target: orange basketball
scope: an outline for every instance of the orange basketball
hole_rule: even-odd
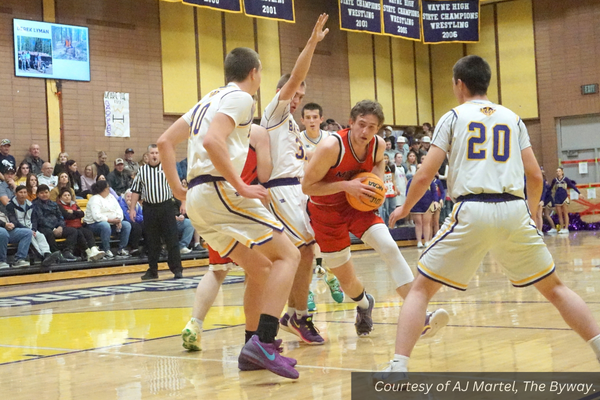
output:
[[[359,199],[351,195],[346,192],[346,199],[351,206],[357,210],[362,211],[371,211],[380,207],[383,203],[385,199],[385,194],[386,192],[383,181],[375,174],[368,172],[363,172],[354,176],[352,179],[361,178],[368,178],[362,182],[376,189],[371,195],[361,195]]]

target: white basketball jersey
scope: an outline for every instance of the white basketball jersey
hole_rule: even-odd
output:
[[[188,170],[187,177],[188,181],[200,175],[223,176],[215,168],[204,147],[203,142],[210,125],[217,113],[225,114],[233,120],[236,126],[226,141],[227,147],[231,161],[237,174],[241,175],[247,156],[249,144],[249,134],[254,112],[254,101],[251,95],[243,91],[234,83],[229,84],[213,91],[208,94],[187,113],[182,117],[190,126],[190,136],[188,142]]]
[[[297,177],[301,179],[304,175],[304,164],[307,159],[304,147],[300,138],[300,133],[299,128],[290,112],[290,100],[282,101],[279,100],[279,92],[266,108],[261,119],[261,126],[267,129],[270,137],[271,155],[273,168],[270,179]]]
[[[300,139],[306,151],[313,152],[320,141],[321,141],[331,135],[330,131],[319,130],[319,136],[315,139],[311,138],[307,135],[306,131],[302,131],[300,135]]]
[[[449,153],[449,169],[448,180],[449,193],[453,199],[469,194],[492,193],[508,193],[524,198],[524,167],[520,151],[530,146],[529,136],[524,123],[515,113],[504,107],[488,101],[479,100],[466,102],[445,114],[437,124],[431,143]]]

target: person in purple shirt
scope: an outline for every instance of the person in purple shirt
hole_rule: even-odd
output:
[[[568,234],[569,221],[568,206],[570,201],[568,191],[569,188],[575,190],[582,198],[583,196],[576,186],[576,183],[565,176],[563,168],[559,167],[557,170],[557,177],[552,182],[549,189],[550,191],[555,190],[554,195],[554,202],[559,219],[561,230],[557,233],[562,234]]]

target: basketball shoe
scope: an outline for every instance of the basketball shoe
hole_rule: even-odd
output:
[[[305,343],[311,345],[321,345],[325,343],[324,339],[320,335],[318,329],[314,325],[312,319],[312,315],[305,315],[298,319],[296,313],[289,319],[288,326],[290,330],[289,331],[297,336]]]
[[[334,276],[333,276],[331,280],[327,280],[327,276],[324,276],[324,280],[327,284],[330,290],[331,295],[335,302],[338,303],[342,303],[344,300],[344,293],[340,286],[338,279]]]
[[[430,338],[434,336],[441,329],[448,324],[449,320],[449,315],[447,311],[441,308],[431,312],[427,312],[426,317],[425,325],[421,334],[421,338]]]
[[[299,373],[290,365],[289,358],[285,358],[280,355],[278,348],[274,343],[264,343],[260,341],[257,335],[254,335],[243,347],[238,360],[238,366],[247,364],[248,363],[268,370],[280,376],[292,379],[298,379]]]
[[[321,265],[317,265],[315,268],[315,273],[316,273],[318,277],[322,277],[326,274],[326,270]]]
[[[264,369],[264,368],[246,360],[238,360],[238,368],[242,371],[251,371]],[[283,352],[283,348],[281,347],[282,343],[282,339],[278,339],[273,342],[273,344],[277,349],[280,354]],[[297,363],[296,359],[281,356],[285,361],[289,363],[290,366],[294,367]]]
[[[290,316],[286,313],[280,318],[279,322],[280,324],[280,328],[287,332],[292,333],[293,333],[289,326],[289,324]]]
[[[307,303],[308,311],[312,312],[316,312],[317,310],[317,308],[314,299],[314,294],[311,289],[311,291],[309,291]]]
[[[199,326],[194,320],[190,320],[182,331],[182,338],[183,342],[182,346],[186,349],[190,351],[201,351],[200,342],[201,344],[201,331]]]
[[[368,336],[373,329],[372,312],[374,305],[374,298],[370,294],[366,294],[367,298],[369,302],[369,306],[367,309],[363,309],[357,306],[357,313],[355,325],[355,328],[358,336]]]

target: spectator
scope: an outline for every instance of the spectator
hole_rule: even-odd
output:
[[[81,174],[78,172],[78,168],[77,164],[75,160],[67,160],[66,167],[69,178],[69,183],[75,194],[76,198],[80,198],[82,199],[87,197],[87,193],[88,194],[92,192],[87,192],[82,190],[81,178]]]
[[[431,144],[431,138],[428,136],[423,136],[421,139],[421,150],[420,148],[421,161],[422,163],[422,156],[427,155],[428,152]]]
[[[126,190],[130,188],[132,183],[132,179],[130,175],[126,172],[124,170],[125,165],[123,159],[119,158],[115,160],[115,169],[106,176],[106,179],[110,186],[116,193],[120,197]]]
[[[104,175],[106,178],[110,172],[110,170],[107,164],[106,165],[107,158],[107,154],[103,151],[99,151],[98,154],[98,161],[93,164],[97,167],[96,168],[97,176]]]
[[[406,137],[402,136],[400,136],[395,140],[397,141],[396,146],[396,151],[401,153],[403,157],[405,160],[409,151],[409,147],[407,143]]]
[[[30,170],[30,166],[27,162],[23,161],[22,161],[17,170],[16,181],[14,182],[18,185],[26,185],[27,179],[27,177],[31,171]]]
[[[69,155],[65,152],[60,152],[57,158],[57,161],[53,171],[53,175],[58,176],[60,172],[66,172],[66,163],[68,160]]]
[[[3,139],[0,143],[0,173],[4,174],[7,169],[11,169],[16,170],[17,168],[15,157],[9,154],[11,145],[11,141],[8,139]]]
[[[109,184],[109,192],[114,198],[118,200],[120,196],[118,195],[117,194],[112,187],[111,188]],[[105,176],[101,175],[99,175],[97,179],[97,181],[107,181]]]
[[[23,160],[30,165],[32,173],[38,175],[42,173],[42,169],[44,162],[44,160],[40,158],[40,148],[38,144],[32,144],[29,149],[29,155]]]
[[[60,189],[59,199],[57,203],[65,221],[65,225],[76,230],[79,237],[77,237],[79,249],[86,254],[88,261],[96,261],[104,258],[105,252],[99,250],[96,245],[93,232],[82,224],[82,218],[84,217],[84,213],[73,199],[71,191],[66,186]]]
[[[416,128],[412,126],[410,126],[405,129],[405,136],[407,137],[408,145],[411,146],[413,139],[414,141],[416,130]]]
[[[143,235],[143,213],[141,205],[136,202],[135,207],[136,215],[135,220],[132,220],[129,211],[130,207],[132,207],[132,194],[129,188],[125,193],[117,198],[119,204],[123,212],[124,218],[127,221],[131,224],[131,230],[129,242],[130,248],[132,249],[131,254],[132,255],[140,252],[140,241]]]
[[[92,193],[92,186],[97,180],[97,172],[95,164],[90,164],[85,167],[84,171],[84,175],[81,176],[81,180],[82,190],[84,192]]]
[[[393,148],[392,143],[393,141],[391,137],[387,137],[384,139],[385,143],[385,147],[384,154],[388,156],[389,159],[393,159],[394,155],[395,157],[396,152]]]
[[[16,194],[6,207],[9,220],[16,228],[22,228],[31,230],[32,234],[31,245],[35,250],[38,255],[42,257],[42,266],[46,268],[60,260],[61,253],[58,251],[51,253],[49,245],[44,235],[37,232],[37,221],[33,213],[33,206],[26,196],[28,196],[26,187],[22,185],[16,187]]]
[[[7,169],[4,174],[4,181],[0,182],[0,203],[6,206],[15,194],[14,189],[15,191],[16,185],[14,179],[15,175],[15,171],[12,169]]]
[[[119,248],[115,255],[119,257],[128,257],[129,253],[125,248],[129,240],[131,229],[131,224],[123,219],[123,213],[118,202],[114,197],[110,195],[109,187],[107,181],[98,181],[92,187],[93,196],[89,200],[87,204],[83,221],[95,234],[100,236],[101,240],[100,250],[104,251],[107,258],[115,257],[110,249],[110,239],[111,233],[120,236]]]
[[[58,205],[49,199],[49,190],[48,186],[44,184],[40,184],[37,193],[37,198],[32,203],[34,208],[33,213],[37,221],[38,231],[42,233],[46,238],[52,252],[59,251],[56,242],[56,238],[66,238],[65,247],[62,253],[62,260],[67,261],[77,261],[77,259],[73,254],[77,241],[78,234],[76,230],[66,226]]]
[[[55,188],[58,182],[58,177],[52,175],[53,168],[50,162],[45,162],[42,167],[42,174],[38,175],[38,184],[40,185],[44,184],[51,189]]]
[[[430,137],[431,139],[433,132],[433,128],[431,124],[427,122],[422,125],[422,127],[424,135]]]
[[[331,132],[335,132],[339,131],[343,129],[343,127],[333,119],[327,119],[326,121],[327,127],[326,131],[327,130]]]
[[[25,267],[31,265],[26,259],[32,238],[32,234],[31,230],[23,228],[18,228],[9,220],[7,211],[5,205],[0,203],[0,269],[6,269],[11,266],[7,263],[7,248],[9,243],[13,243],[18,244],[18,247],[13,268]]]
[[[407,180],[411,180],[417,170],[417,165],[418,165],[416,153],[412,150],[408,152],[408,154],[406,163],[404,164],[404,168],[406,172],[406,178]]]
[[[397,201],[397,206],[403,205],[406,197],[406,186],[407,184],[406,171],[403,164],[403,157],[402,153],[396,153],[394,161],[396,168],[396,183],[398,192]]]
[[[140,160],[140,164],[139,162],[140,167],[144,165],[148,164],[149,157],[149,153],[147,152],[146,151],[143,155],[142,160]]]
[[[180,254],[189,254],[192,250],[188,248],[194,236],[194,229],[189,218],[186,217],[186,215],[181,213],[181,201],[175,199],[176,218],[177,224],[178,233],[180,237],[179,244]]]
[[[384,153],[384,160],[385,168],[383,178],[384,185],[386,192],[384,202],[379,208],[380,216],[387,227],[390,214],[395,210],[397,204],[396,199],[398,192],[396,181],[396,168],[394,164],[390,162],[390,159],[388,155]]]
[[[177,170],[180,180],[185,180],[187,177],[187,171],[188,165],[187,158],[184,159],[177,163]]]
[[[27,196],[28,200],[32,201],[36,199],[37,198],[37,194],[38,180],[36,175],[32,173],[30,173],[27,177],[26,187],[27,189]]]
[[[391,126],[387,126],[383,128],[382,133],[384,139],[393,137],[393,130]]]
[[[129,176],[133,178],[137,173],[139,168],[139,164],[135,161],[133,159],[134,151],[132,148],[128,148],[125,152],[124,161],[124,170]]]
[[[62,188],[66,188],[70,191],[72,199],[75,199],[75,193],[71,187],[69,181],[69,176],[67,172],[61,172],[58,176],[58,183],[56,187],[50,191],[49,197],[52,201],[56,202],[60,196],[61,190]]]
[[[417,164],[421,164],[421,158],[422,154],[420,150],[421,148],[421,143],[419,139],[418,138],[414,138],[411,143],[410,146],[410,151],[414,152],[417,158]]]

